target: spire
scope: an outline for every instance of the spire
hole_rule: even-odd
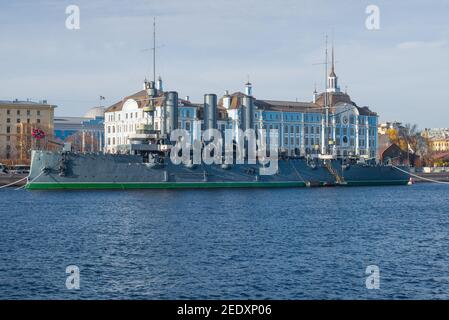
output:
[[[338,84],[338,77],[336,76],[335,69],[334,47],[334,45],[332,45],[331,62],[331,70],[328,77],[328,87],[327,92],[340,92],[340,90]]]

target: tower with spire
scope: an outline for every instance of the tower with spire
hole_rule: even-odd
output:
[[[334,48],[332,45],[332,53],[331,70],[328,77],[328,85],[327,92],[333,92],[331,93],[340,92],[340,89],[338,85],[338,78],[335,73],[335,67],[334,52]]]

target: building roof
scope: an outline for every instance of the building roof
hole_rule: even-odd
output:
[[[310,102],[291,101],[271,100],[261,100],[255,99],[254,103],[257,108],[269,111],[294,112],[301,112],[308,113],[316,112],[320,113],[323,111],[324,103],[324,94],[322,93],[318,95],[316,103]],[[338,103],[348,103],[354,105],[358,110],[360,115],[370,115],[374,116],[378,114],[373,112],[367,107],[358,107],[346,93],[338,92],[333,93],[328,93],[331,108],[335,106]],[[230,109],[238,109],[241,105],[241,98],[247,95],[241,92],[236,92],[228,96],[231,98]],[[219,101],[219,106],[223,106],[223,97]]]
[[[328,95],[329,103],[330,107],[335,107],[336,104],[341,103],[346,103],[351,104],[357,108],[359,112],[360,115],[373,116],[377,116],[377,113],[374,112],[370,110],[368,106],[359,107],[356,103],[352,101],[350,97],[347,93],[339,92],[329,92]],[[322,107],[324,106],[324,93],[320,93],[317,98],[315,103]]]
[[[48,104],[46,100],[40,101],[39,102],[28,100],[24,101],[16,99],[17,100],[0,100],[0,106],[13,106],[11,105],[18,106],[29,106],[35,108],[40,108],[38,107],[47,108],[52,107],[54,108],[58,106],[54,105]]]
[[[254,98],[254,103],[257,108],[269,111],[296,112],[322,112],[324,105],[324,94],[322,93],[317,96],[316,103],[310,102],[287,101],[275,100],[259,100]],[[331,109],[338,103],[346,103],[351,104],[357,108],[360,115],[377,116],[377,114],[369,109],[369,107],[359,107],[353,102],[348,94],[341,92],[330,92],[328,95]],[[113,112],[122,110],[124,103],[129,99],[134,99],[138,104],[139,108],[142,108],[147,105],[149,101],[147,92],[143,90],[126,97],[122,100],[112,105],[105,110],[105,112]],[[242,98],[248,96],[244,93],[240,92],[236,92],[227,96],[231,98],[230,109],[238,109],[241,105]],[[184,106],[194,106],[202,109],[203,104],[192,103],[189,101],[182,99],[178,99]],[[155,106],[162,106],[165,102],[165,96],[162,92],[155,100]],[[223,109],[223,96],[218,101],[218,109]]]
[[[58,117],[60,116],[55,116],[54,119],[54,123],[55,125],[62,124],[72,125],[73,124],[83,124],[81,123],[87,120],[89,120],[92,118],[82,117],[68,117],[64,116]]]
[[[137,103],[139,108],[142,108],[148,104],[150,100],[148,94],[145,89],[124,98],[120,101],[106,108],[105,112],[110,112],[121,111],[125,102],[129,99],[134,99]],[[166,97],[165,97],[164,93],[160,93],[154,100],[156,106],[162,106],[165,102]],[[188,106],[192,105],[192,102],[182,99],[178,99],[182,104]]]
[[[255,100],[255,105],[260,109],[269,111],[296,112],[321,112],[322,108],[318,105],[314,103],[308,102],[285,101],[271,100]]]

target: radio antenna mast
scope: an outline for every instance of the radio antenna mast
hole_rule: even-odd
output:
[[[156,17],[154,17],[153,22],[153,49],[152,47],[153,53],[153,81],[155,84],[156,80]]]

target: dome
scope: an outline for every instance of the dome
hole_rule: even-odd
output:
[[[89,118],[95,119],[97,117],[104,117],[104,115],[105,109],[102,107],[93,107],[85,113],[84,117]]]

